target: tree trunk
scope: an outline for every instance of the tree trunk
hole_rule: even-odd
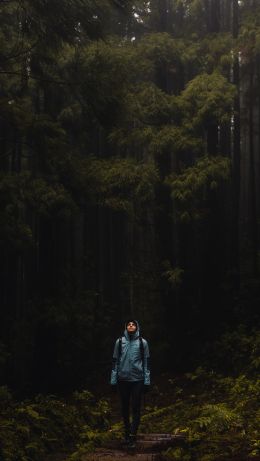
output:
[[[235,98],[234,105],[233,133],[232,140],[232,183],[233,187],[232,200],[232,209],[233,211],[232,216],[231,231],[232,241],[231,261],[233,262],[234,274],[234,281],[236,286],[238,287],[240,283],[240,214],[240,189],[241,175],[240,171],[241,157],[241,152],[240,116],[240,68],[238,55],[234,55],[233,73],[233,82],[236,86],[237,90],[237,94]],[[232,0],[232,30],[233,38],[237,40],[239,27],[238,11],[239,13],[238,4],[238,0]]]
[[[255,100],[254,81],[255,73],[254,64],[252,60],[250,68],[249,99],[249,163],[249,182],[250,218],[250,230],[249,228],[251,244],[252,252],[252,271],[254,276],[258,276],[258,228],[257,215],[256,200],[256,196],[255,157],[255,140],[254,129],[255,125],[254,114]]]

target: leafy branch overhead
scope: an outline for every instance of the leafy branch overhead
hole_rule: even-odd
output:
[[[207,207],[207,203],[208,193],[217,189],[221,183],[230,179],[230,160],[226,157],[219,156],[213,157],[205,156],[198,159],[193,166],[186,168],[181,174],[177,175],[174,173],[165,178],[165,184],[170,188],[172,197],[179,213],[180,220],[198,219],[197,218],[202,218],[200,206]]]
[[[182,105],[185,116],[186,119],[188,116],[191,123],[194,128],[199,127],[203,127],[205,128],[212,123],[224,123],[229,121],[231,116],[231,111],[236,93],[236,89],[234,85],[228,82],[226,78],[217,71],[211,74],[202,74],[197,76],[189,82],[181,97]]]
[[[170,263],[170,261],[164,261],[163,264],[164,271],[162,273],[162,277],[164,277],[168,282],[171,286],[173,288],[175,288],[181,285],[184,273],[183,269],[179,267],[172,267]]]
[[[86,178],[87,182],[90,186],[90,192],[100,205],[110,208],[116,211],[125,211],[131,215],[138,207],[142,208],[154,199],[154,189],[159,180],[159,176],[158,171],[154,163],[150,163],[138,162],[131,158],[122,159],[118,158],[112,158],[108,160],[92,157],[85,163],[86,171]]]

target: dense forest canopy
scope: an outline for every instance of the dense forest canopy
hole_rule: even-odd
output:
[[[200,349],[242,323],[245,331],[256,326],[260,294],[259,264],[260,172],[259,163],[260,131],[260,6],[257,0],[153,0],[149,1],[91,0],[9,0],[1,2],[0,55],[0,219],[1,277],[0,380],[22,392],[68,390],[81,386],[105,370],[104,379],[108,379],[113,340],[120,334],[125,317],[130,314],[139,319],[145,335],[151,340],[154,371],[188,369],[205,358]]]

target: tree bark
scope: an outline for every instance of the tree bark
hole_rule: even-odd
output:
[[[254,146],[255,142],[254,128],[255,124],[254,115],[255,100],[254,81],[255,73],[254,64],[251,60],[250,70],[249,85],[249,163],[249,187],[250,193],[249,197],[250,203],[250,235],[252,251],[252,272],[254,276],[258,276],[258,226],[257,217],[256,198],[255,155],[255,150]]]
[[[240,192],[241,174],[240,170],[241,158],[241,153],[240,114],[240,68],[238,55],[234,55],[233,72],[233,82],[236,86],[237,92],[234,103],[233,133],[232,142],[232,183],[233,187],[232,200],[232,208],[233,212],[231,228],[232,242],[231,260],[233,263],[235,281],[235,285],[238,287],[240,283],[240,214]],[[232,34],[234,39],[237,39],[239,30],[239,13],[238,0],[232,0]]]

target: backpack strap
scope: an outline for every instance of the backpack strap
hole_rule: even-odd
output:
[[[121,357],[122,349],[122,337],[119,337],[118,352],[118,362],[120,358]]]
[[[115,361],[117,364],[117,377],[118,375],[118,368],[120,360],[120,358],[122,351],[122,337],[119,337],[118,340],[118,350],[117,359],[116,357]]]
[[[144,349],[143,340],[141,336],[139,336],[140,350],[141,357],[143,369],[144,372]]]

